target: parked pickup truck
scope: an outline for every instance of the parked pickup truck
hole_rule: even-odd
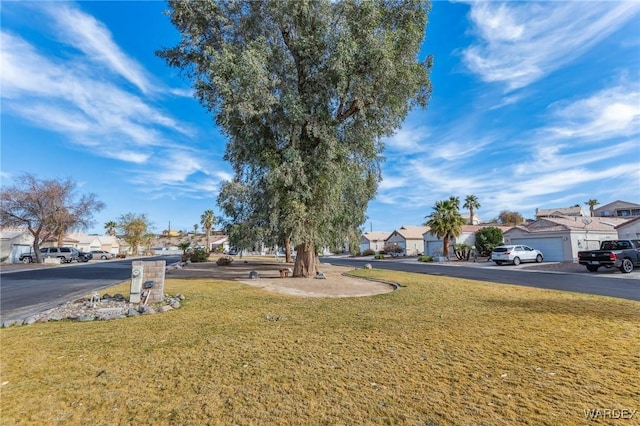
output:
[[[602,266],[609,268],[615,267],[620,269],[622,273],[630,273],[636,267],[640,267],[640,240],[613,240],[601,242],[600,250],[584,251],[578,252],[578,256],[579,264],[585,265],[588,271],[595,272]]]

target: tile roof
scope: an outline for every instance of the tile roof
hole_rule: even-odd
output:
[[[401,236],[405,239],[423,239],[423,234],[429,231],[431,227],[425,226],[403,226],[393,231],[392,235],[397,234]]]
[[[627,219],[612,217],[589,217],[567,216],[559,217],[547,217],[541,218],[526,225],[521,225],[514,228],[523,230],[530,233],[540,232],[578,230],[601,231],[615,231],[615,227],[627,222]]]
[[[560,216],[586,216],[585,212],[581,206],[573,206],[571,207],[562,208],[544,209],[536,209],[536,217],[541,218],[539,217]]]
[[[385,231],[378,231],[374,232],[366,232],[361,236],[369,241],[383,241],[387,239],[391,234],[391,232]]]

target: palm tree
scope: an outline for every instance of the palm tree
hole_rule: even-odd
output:
[[[465,203],[462,207],[469,209],[469,224],[471,225],[475,224],[473,222],[474,214],[474,210],[480,208],[481,206],[479,202],[479,201],[475,195],[467,195],[465,199]]]
[[[183,250],[182,259],[183,262],[187,260],[187,256],[188,257],[186,252],[189,247],[190,247],[191,243],[189,242],[182,242],[178,244],[179,249]]]
[[[594,215],[594,207],[599,204],[599,203],[597,199],[589,199],[585,204],[589,206],[590,216],[593,217]]]
[[[458,236],[462,231],[462,227],[465,223],[465,219],[460,215],[458,210],[459,202],[457,197],[450,197],[450,199],[436,202],[431,215],[427,216],[430,219],[424,224],[430,227],[430,233],[435,235],[439,238],[443,238],[443,255],[449,257],[449,245],[450,239]]]
[[[117,227],[117,223],[114,221],[109,221],[104,224],[104,227],[107,231],[107,235],[115,236],[115,230]]]
[[[210,240],[210,236],[211,230],[216,221],[213,210],[208,209],[204,211],[204,212],[201,216],[201,225],[205,232],[206,236],[207,250],[210,251],[211,249]]]

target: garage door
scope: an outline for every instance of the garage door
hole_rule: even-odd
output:
[[[441,256],[442,254],[443,246],[443,242],[441,241],[427,241],[426,254],[430,256]]]
[[[520,244],[529,246],[542,252],[545,261],[565,261],[563,251],[563,242],[561,238],[541,238],[535,239],[531,238],[523,239],[511,239],[511,244]]]

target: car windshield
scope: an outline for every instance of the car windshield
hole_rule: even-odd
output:
[[[494,249],[494,252],[504,252],[508,251],[508,248],[506,247],[498,247]]]

